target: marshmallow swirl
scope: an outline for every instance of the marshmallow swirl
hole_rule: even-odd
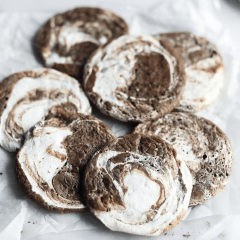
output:
[[[51,67],[68,74],[77,77],[80,73],[85,62],[92,52],[96,50],[100,46],[104,45],[110,40],[128,33],[128,26],[122,18],[109,11],[98,8],[89,8],[86,7],[82,8],[78,8],[56,15],[49,19],[39,31],[36,40],[37,47],[44,61],[46,66]]]
[[[139,134],[131,134],[118,138],[118,141],[113,142],[96,153],[86,167],[84,180],[85,194],[86,202],[92,212],[98,218],[109,228],[114,231],[120,231],[135,234],[156,236],[176,226],[183,218],[186,214],[190,198],[192,187],[192,180],[190,172],[185,164],[170,145],[157,137],[151,137]]]
[[[21,143],[23,136],[34,124],[43,119],[47,111],[52,107],[57,105],[61,105],[66,108],[71,109],[77,112],[81,112],[87,114],[91,114],[91,108],[88,100],[77,81],[70,77],[57,71],[43,68],[33,70],[14,74],[3,80],[0,84],[0,145],[8,151],[14,151],[21,147]]]
[[[230,142],[225,134],[213,123],[205,119],[189,113],[174,112],[166,115],[162,118],[144,123],[137,126],[134,133],[139,133],[158,136],[173,146],[176,151],[180,154],[190,170],[193,177],[193,189],[190,201],[190,206],[193,206],[201,204],[207,201],[224,189],[231,174],[233,161],[233,154]]]
[[[216,100],[221,90],[223,85],[224,75],[224,68],[221,56],[219,52],[215,46],[204,38],[197,36],[192,33],[186,32],[174,32],[170,33],[165,33],[154,36],[160,40],[166,41],[173,46],[175,51],[181,56],[184,62],[186,75],[186,85],[184,93],[183,98],[178,105],[175,110],[182,111],[191,112],[193,113],[205,108],[206,107]]]
[[[49,113],[47,119],[38,123],[27,132],[24,144],[17,156],[17,178],[20,185],[25,194],[36,203],[48,211],[55,212],[65,213],[77,211],[86,211],[86,207],[83,203],[81,179],[84,167],[94,153],[103,145],[116,138],[110,129],[106,125],[96,118],[82,114],[72,113],[60,107],[53,107]]]
[[[156,39],[150,36],[142,36],[140,37],[125,35],[98,49],[90,58],[85,66],[84,73],[84,87],[88,96],[97,107],[104,113],[120,120],[125,121],[133,121],[140,122],[161,116],[173,110],[177,105],[183,93],[185,84],[185,72],[180,58],[166,42],[159,43]]]

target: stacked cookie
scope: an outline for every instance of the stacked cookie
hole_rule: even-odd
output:
[[[114,231],[121,231],[133,234],[155,236],[175,227],[185,216],[189,207],[202,204],[212,198],[226,186],[232,168],[233,158],[231,145],[225,134],[214,123],[193,114],[211,104],[217,97],[223,85],[223,63],[216,47],[205,39],[186,32],[160,34],[152,36],[128,36],[128,26],[123,19],[109,11],[97,8],[78,8],[64,13],[56,15],[47,22],[39,31],[36,39],[37,47],[46,66],[57,69],[43,68],[14,74],[0,82],[0,145],[8,151],[18,150],[16,171],[19,184],[26,195],[40,206],[49,211],[64,213],[89,210],[109,228]],[[91,108],[88,99],[103,113],[121,121],[140,123],[131,134],[117,138],[108,126],[98,119],[91,116]],[[79,82],[83,82],[84,93]]]

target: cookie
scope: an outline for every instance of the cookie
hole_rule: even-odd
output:
[[[98,8],[81,7],[83,8],[77,8],[54,16],[45,23],[39,31],[36,38],[36,46],[46,66],[59,70],[72,76],[79,77],[82,75],[82,69],[87,59],[93,51],[94,51],[100,46],[106,44],[109,40],[117,38],[122,35],[128,34],[128,25],[122,18],[109,11]]]
[[[139,124],[136,128],[134,132],[151,135],[156,135],[163,139],[173,146],[176,151],[180,154],[190,170],[194,180],[193,189],[190,202],[190,206],[194,206],[205,203],[207,201],[224,189],[231,173],[233,161],[233,154],[230,142],[224,133],[213,123],[203,118],[190,113],[186,113],[174,112],[154,121],[149,121],[143,124]]]
[[[85,92],[93,103],[105,114],[123,121],[130,121],[141,122],[162,116],[172,111],[178,104],[182,96],[185,84],[185,76],[184,67],[180,58],[168,44],[162,41],[161,44],[154,38],[150,36],[146,36],[138,37],[125,35],[98,49],[90,58],[85,66],[84,73],[84,84]]]
[[[58,107],[54,107],[49,113],[51,117],[47,116],[47,120],[41,121],[28,131],[24,144],[17,156],[17,165],[16,169],[17,177],[20,186],[26,195],[37,204],[48,211],[54,212],[65,213],[77,211],[86,211],[86,207],[83,202],[82,193],[82,186],[81,182],[83,169],[93,154],[109,141],[116,138],[112,131],[102,122],[94,117],[82,114],[75,114]]]
[[[216,100],[221,90],[223,85],[224,75],[224,67],[221,56],[216,47],[211,43],[202,37],[197,36],[192,33],[188,32],[174,32],[170,33],[155,35],[158,39],[166,41],[173,46],[175,51],[177,51],[182,58],[184,62],[187,80],[185,90],[182,99],[179,104],[176,108],[177,111],[184,111],[193,113],[203,109],[209,105]]]
[[[46,112],[52,107],[57,105],[61,105],[70,110],[71,109],[87,114],[91,114],[91,107],[87,98],[77,81],[67,75],[54,70],[42,68],[16,73],[4,79],[0,84],[0,145],[5,149],[9,151],[14,151],[22,146],[22,140],[24,135],[34,124],[43,119]]]
[[[155,236],[175,227],[182,220],[186,213],[188,206],[192,189],[192,177],[185,163],[177,155],[176,151],[167,143],[158,137],[154,136],[153,137],[140,134],[132,134],[119,137],[117,141],[112,141],[94,155],[85,168],[84,183],[86,203],[95,216],[99,219],[110,229],[114,231],[120,231],[140,235],[148,235]]]

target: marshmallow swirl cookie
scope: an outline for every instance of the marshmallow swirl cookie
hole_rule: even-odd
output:
[[[36,42],[37,48],[46,66],[59,70],[73,76],[77,77],[81,74],[83,65],[92,52],[96,50],[100,46],[106,44],[109,40],[117,38],[122,35],[128,34],[128,27],[125,21],[120,17],[109,11],[97,8],[83,7],[85,8],[77,8],[54,16],[49,20],[43,26],[39,31],[36,38]]]
[[[48,110],[52,107],[57,105],[61,105],[68,109],[72,109],[78,112],[89,114],[91,113],[91,107],[87,98],[78,82],[74,79],[58,71],[44,68],[41,68],[32,70],[13,74],[5,79],[0,83],[0,145],[5,149],[9,151],[14,151],[21,147],[21,142],[25,133],[38,121],[42,120]]]
[[[185,83],[185,76],[184,67],[180,58],[166,42],[158,41],[154,38],[150,36],[134,37],[136,36],[123,36],[98,49],[89,59],[84,70],[84,85],[85,91],[92,102],[105,114],[123,121],[132,121],[141,122],[150,119],[154,119],[172,111],[178,104],[183,94]]]
[[[162,118],[141,124],[136,127],[135,132],[150,135],[156,135],[163,139],[172,145],[176,151],[180,154],[192,173],[193,179],[193,189],[190,202],[190,206],[193,206],[201,204],[209,200],[222,190],[223,190],[226,185],[232,169],[233,159],[233,154],[230,142],[224,133],[213,123],[201,117],[199,117],[193,114],[187,113],[174,112],[166,115]]]
[[[191,175],[185,163],[177,155],[176,151],[167,143],[158,137],[154,136],[152,137],[139,134],[131,134],[118,138],[118,140],[105,145],[106,146],[96,153],[88,163],[85,169],[84,183],[86,203],[90,208],[91,212],[105,224],[109,228],[114,231],[120,231],[140,235],[147,235],[156,236],[176,226],[183,218],[186,214],[190,198],[192,187],[192,180]]]
[[[83,168],[92,155],[106,143],[116,138],[112,131],[102,122],[94,117],[82,114],[77,114],[62,110],[61,108],[54,107],[49,114],[52,117],[47,120],[38,123],[28,131],[25,142],[18,154],[17,159],[17,165],[16,169],[18,182],[26,195],[36,203],[48,211],[64,213],[78,211],[84,211],[86,208],[82,200],[82,188],[81,181]]]
[[[222,59],[216,47],[211,43],[205,39],[188,32],[173,32],[171,33],[167,33],[156,35],[158,39],[166,41],[174,47],[174,50],[178,52],[182,58],[184,62],[186,75],[187,78],[185,90],[182,99],[179,104],[176,108],[176,110],[190,112],[194,113],[206,107],[216,100],[221,90],[223,85],[224,75],[224,68],[223,64]]]

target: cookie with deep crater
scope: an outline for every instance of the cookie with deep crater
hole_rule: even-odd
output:
[[[156,35],[154,36],[158,39],[166,41],[173,46],[175,51],[181,56],[184,62],[186,75],[186,85],[183,97],[179,104],[176,108],[177,111],[196,112],[206,107],[216,100],[221,90],[223,85],[224,75],[224,67],[222,59],[220,54],[216,46],[211,43],[203,37],[197,36],[192,33],[188,32],[172,32]]]
[[[151,135],[156,135],[163,139],[172,145],[176,151],[180,154],[190,170],[193,177],[193,189],[190,202],[190,206],[193,206],[201,204],[207,201],[223,190],[226,185],[231,173],[233,161],[233,154],[230,142],[226,136],[221,130],[220,128],[210,121],[189,113],[174,112],[166,115],[162,118],[144,123],[137,126],[134,132]]]
[[[52,107],[57,105],[61,105],[67,109],[70,110],[87,114],[91,114],[91,107],[87,98],[77,80],[55,70],[44,68],[37,69],[16,73],[4,79],[0,84],[0,145],[5,149],[9,151],[14,151],[22,146],[22,140],[24,135],[34,124],[43,119],[47,111]]]
[[[54,212],[65,213],[77,211],[86,211],[86,207],[84,204],[82,190],[82,173],[85,166],[93,154],[109,141],[111,141],[116,138],[112,131],[102,122],[94,117],[82,114],[78,114],[67,111],[59,107],[53,107],[44,121],[40,122],[28,131],[24,144],[17,156],[17,165],[16,169],[17,177],[20,186],[26,195],[37,204],[48,211]]]
[[[185,76],[184,67],[180,58],[169,45],[169,44],[161,40],[161,44],[154,38],[150,36],[144,36],[138,37],[125,35],[98,49],[90,58],[85,66],[84,73],[84,85],[85,91],[92,102],[105,114],[123,121],[130,121],[141,122],[150,119],[154,119],[170,112],[177,106],[183,94],[185,83]]]
[[[99,219],[109,228],[114,231],[120,231],[140,235],[147,235],[156,236],[176,226],[183,218],[186,214],[192,189],[192,177],[185,163],[177,155],[176,151],[167,143],[155,135],[153,137],[140,134],[129,134],[107,144],[98,152],[93,157],[88,163],[85,169],[84,182],[86,204],[88,205],[92,213]]]
[[[100,46],[106,44],[109,40],[117,38],[122,35],[128,34],[128,25],[122,18],[109,11],[98,8],[81,7],[62,13],[56,15],[47,21],[39,31],[36,38],[36,46],[46,66],[53,68],[73,76],[81,78],[82,68],[90,54]]]

